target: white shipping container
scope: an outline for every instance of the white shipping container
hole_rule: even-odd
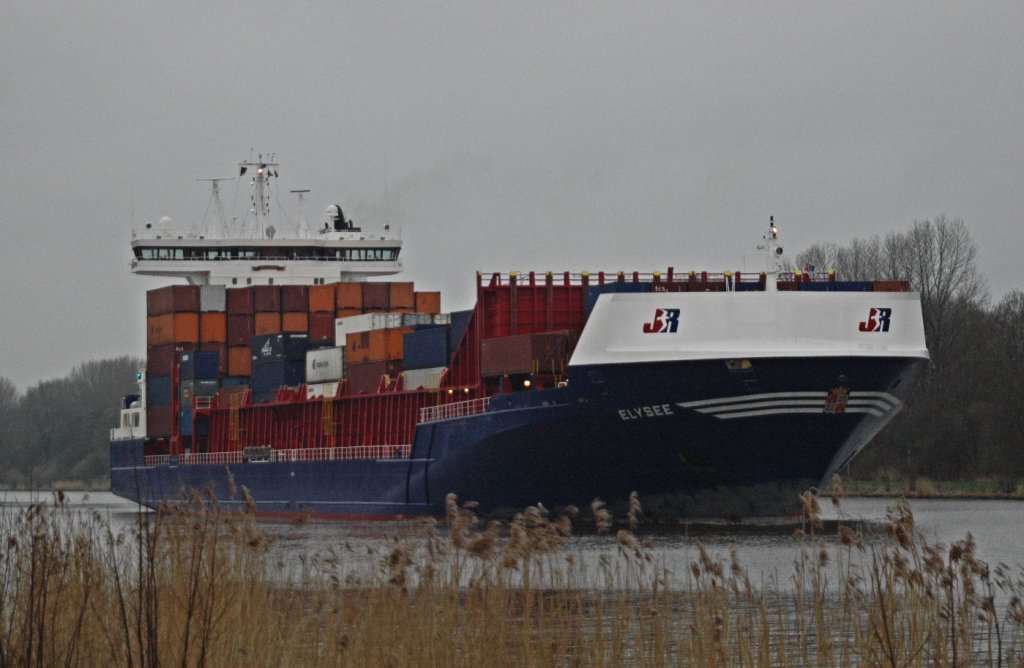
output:
[[[327,348],[313,349],[306,351],[306,384],[313,384],[339,380],[345,377],[346,367],[346,348],[343,346]]]
[[[355,316],[351,316],[335,319],[335,342],[344,341],[347,334],[369,331],[426,325],[446,325],[451,323],[450,314],[432,314],[416,313],[410,314],[388,313],[372,313]]]
[[[200,311],[205,312],[222,312],[226,311],[226,285],[200,285]]]
[[[447,370],[447,366],[431,368],[411,370],[407,370],[402,373],[403,383],[403,389],[408,390],[414,390],[421,387],[425,389],[435,389],[439,388],[442,377]]]
[[[306,398],[310,399],[333,398],[337,396],[338,392],[339,382],[306,384]]]

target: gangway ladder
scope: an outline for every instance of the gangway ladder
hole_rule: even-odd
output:
[[[325,394],[322,398],[322,424],[323,434],[326,438],[326,444],[328,448],[335,448],[334,411],[334,403],[333,399]]]
[[[231,394],[229,402],[229,443],[233,444],[235,450],[239,449],[241,439],[240,416],[240,409],[248,393],[248,389],[245,393],[239,394]]]

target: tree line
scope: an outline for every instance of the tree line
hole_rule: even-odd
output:
[[[10,380],[0,377],[0,456],[4,457],[0,471],[0,485],[7,488],[44,489],[55,485],[84,488],[109,488],[109,431],[118,424],[121,398],[137,390],[134,373],[141,368],[142,359],[125,357],[79,364],[66,378],[44,381],[20,394]]]
[[[1014,289],[992,305],[978,265],[977,248],[963,220],[939,215],[933,220],[916,221],[908,231],[854,240],[846,245],[817,243],[798,255],[797,264],[833,268],[841,280],[907,280],[920,293],[926,340],[932,359],[901,414],[851,463],[851,474],[858,478],[876,478],[896,475],[914,481],[921,476],[939,480],[998,479],[1006,491],[1015,490],[1024,474],[1024,292]]]

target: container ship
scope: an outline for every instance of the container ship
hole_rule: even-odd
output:
[[[784,513],[803,489],[826,484],[898,413],[928,357],[919,298],[905,282],[840,281],[833,272],[786,271],[777,227],[771,222],[755,254],[746,256],[742,272],[476,272],[476,304],[469,310],[444,312],[439,292],[418,291],[413,283],[378,280],[401,271],[401,241],[390,232],[364,233],[333,204],[322,227],[278,232],[269,221],[269,193],[278,165],[261,157],[238,168],[251,187],[252,217],[233,228],[223,220],[178,234],[168,219],[132,235],[132,272],[186,280],[147,292],[147,354],[137,393],[125,397],[110,445],[112,491],[149,507],[180,497],[183,489],[210,489],[223,506],[253,502],[264,517],[377,518],[444,514],[447,494],[474,501],[482,513],[501,515],[539,502],[548,507],[588,504],[597,497],[615,507],[637,491],[651,515],[687,517],[738,517]],[[222,210],[213,179],[213,210]]]

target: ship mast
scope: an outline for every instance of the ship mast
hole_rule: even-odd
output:
[[[765,243],[757,247],[765,251],[766,255],[764,271],[766,275],[765,288],[765,292],[776,292],[778,276],[782,268],[781,258],[784,251],[778,239],[778,229],[774,222],[774,216],[770,216],[769,229],[767,233],[763,236]]]
[[[251,168],[253,172],[251,184],[252,190],[250,201],[250,213],[255,217],[255,227],[258,231],[258,238],[266,238],[270,212],[269,191],[269,178],[277,176],[278,163],[272,162],[274,156],[270,156],[270,161],[264,161],[260,153],[256,162],[250,161],[239,163],[239,175],[243,177]]]

